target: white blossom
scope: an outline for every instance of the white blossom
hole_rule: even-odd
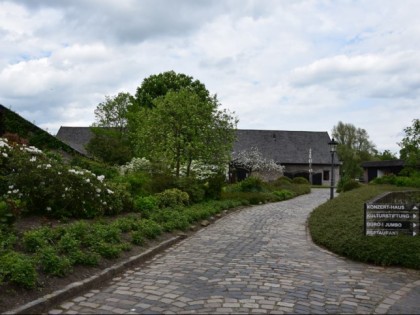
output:
[[[39,154],[44,153],[41,150],[33,146],[28,146],[30,147],[25,146],[21,147],[28,152],[31,153],[35,154]]]
[[[140,158],[138,158],[134,157],[131,161],[124,165],[120,166],[119,170],[122,175],[123,175],[134,172],[143,171],[150,171],[151,169],[151,162],[145,158],[144,157]]]
[[[241,167],[247,170],[251,173],[254,171],[272,172],[276,172],[283,173],[284,167],[278,164],[273,160],[264,158],[262,154],[257,148],[253,147],[249,150],[245,150],[241,151],[236,154],[234,152],[234,156],[233,165]]]
[[[9,148],[10,148],[10,147],[7,142],[8,140],[5,138],[0,138],[0,148],[2,147]]]

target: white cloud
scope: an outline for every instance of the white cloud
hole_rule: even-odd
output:
[[[403,0],[342,1],[208,0],[199,1],[177,0],[123,0],[119,1],[103,0],[44,0],[0,1],[0,103],[13,109],[26,118],[55,133],[60,125],[90,125],[94,118],[93,110],[105,95],[115,95],[122,90],[132,93],[145,77],[165,71],[172,70],[192,76],[204,83],[211,93],[216,93],[223,106],[237,113],[241,128],[308,130],[330,131],[339,120],[365,128],[380,150],[389,149],[398,151],[397,143],[403,128],[411,124],[412,119],[420,116],[419,101],[420,73],[420,22],[417,16],[420,6],[419,1]]]

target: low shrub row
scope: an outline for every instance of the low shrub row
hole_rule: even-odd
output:
[[[413,176],[409,177],[403,176],[397,176],[393,174],[389,175],[376,178],[372,181],[372,183],[377,184],[386,184],[395,185],[401,187],[413,187],[420,188],[420,176]]]
[[[129,251],[133,245],[142,246],[149,239],[155,239],[164,232],[179,230],[185,231],[190,225],[199,220],[207,219],[223,210],[243,205],[243,202],[236,200],[223,200],[221,201],[211,201],[186,207],[162,208],[153,212],[146,218],[138,214],[132,214],[116,219],[98,219],[92,222],[82,220],[52,228],[45,226],[24,232],[21,238],[3,228],[0,232],[0,283],[12,283],[25,288],[31,289],[37,286],[38,274],[42,273],[52,276],[63,277],[71,273],[75,265],[95,266],[99,265],[101,259],[113,259],[119,257],[123,251]]]

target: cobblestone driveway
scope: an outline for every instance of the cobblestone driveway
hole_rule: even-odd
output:
[[[305,226],[307,216],[315,207],[329,199],[329,189],[313,189],[313,193],[287,201],[248,208],[225,217],[155,257],[147,265],[127,271],[123,276],[114,279],[100,290],[94,290],[66,302],[50,310],[50,314],[64,313],[68,314],[83,313],[223,313],[268,313],[272,314],[299,313],[420,313],[420,275],[419,271],[394,268],[384,268],[357,263],[338,257],[319,248],[310,241]]]

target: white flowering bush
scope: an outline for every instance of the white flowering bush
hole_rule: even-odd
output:
[[[65,217],[88,218],[110,213],[118,213],[122,211],[124,201],[121,197],[121,192],[107,184],[103,175],[98,176],[87,170],[75,167],[70,167],[46,156],[42,151],[34,147],[29,147],[24,145],[10,144],[4,139],[0,139],[0,174],[3,183],[0,187],[0,195],[3,200],[21,200],[24,206],[22,210],[35,214],[40,214],[55,217]]]
[[[150,161],[145,158],[140,158],[134,157],[131,161],[119,167],[120,174],[123,175],[139,172],[150,172],[152,167],[152,165]]]
[[[252,172],[256,172],[257,171],[263,173],[276,173],[276,177],[282,176],[284,171],[284,166],[277,164],[274,160],[270,159],[264,158],[261,152],[255,147],[253,147],[248,150],[244,150],[237,153],[234,153],[234,157],[233,164],[238,167],[242,167],[248,171],[251,177]]]
[[[220,168],[218,167],[219,166],[206,164],[200,161],[196,161],[194,160],[191,164],[190,169],[190,173],[189,175],[199,180],[206,180],[220,173]],[[186,176],[187,174],[187,167],[188,166],[184,165],[180,167],[180,175],[182,176]]]

